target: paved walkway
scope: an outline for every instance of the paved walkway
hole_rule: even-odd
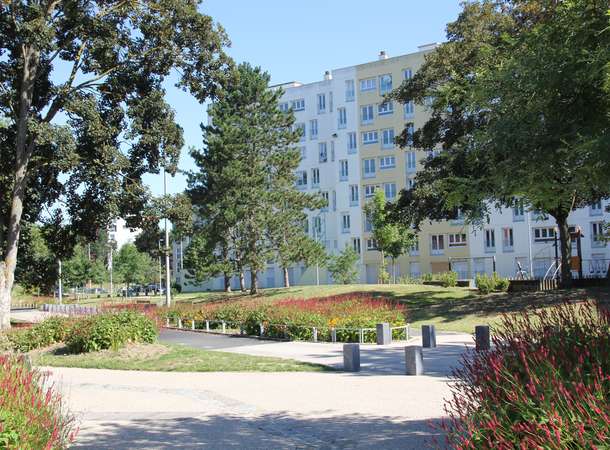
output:
[[[405,377],[400,360],[402,344],[390,347],[362,346],[363,371],[357,374],[343,373],[171,373],[52,368],[52,379],[64,393],[70,408],[83,421],[76,448],[105,449],[163,449],[167,448],[208,449],[242,448],[253,449],[421,449],[436,441],[442,445],[442,433],[429,426],[443,416],[443,399],[450,394],[446,375],[471,338],[466,335],[437,336],[439,347],[425,351],[426,376]],[[189,345],[251,354],[282,355],[302,360],[323,361],[335,365],[340,345],[274,342],[164,330],[161,340],[190,341]]]

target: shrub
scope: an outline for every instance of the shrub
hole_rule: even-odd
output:
[[[76,434],[74,419],[65,413],[60,396],[50,387],[45,387],[45,376],[36,370],[30,369],[21,358],[5,355],[0,355],[0,448],[39,449],[63,449],[68,448],[70,443],[74,441]]]
[[[69,333],[76,319],[57,317],[51,317],[35,325],[28,329],[13,330],[7,334],[8,340],[11,342],[13,349],[22,352],[27,352],[39,348],[45,347],[63,341]]]
[[[455,371],[456,382],[452,386],[453,396],[446,406],[450,419],[445,425],[452,447],[461,449],[488,448],[607,448],[610,436],[610,312],[601,310],[597,311],[591,303],[577,305],[563,305],[536,312],[504,317],[493,339],[494,347],[491,351],[473,352],[464,356],[461,368]]]
[[[432,273],[423,273],[421,277],[422,282],[429,282],[433,281],[433,277],[434,278]]]
[[[492,275],[493,282],[495,291],[505,292],[508,290],[510,283],[508,279],[509,278],[503,278],[498,275],[496,271]]]
[[[477,274],[475,278],[475,282],[478,289],[481,294],[488,294],[494,291],[506,292],[510,284],[509,280],[507,278],[503,278],[498,275],[497,272],[493,272],[492,277],[484,273],[482,274]]]
[[[78,353],[111,349],[115,350],[130,342],[139,343],[151,343],[155,341],[158,333],[155,323],[148,317],[133,311],[125,310],[125,311],[106,313],[94,316],[81,320],[78,327],[74,327],[65,340],[68,350],[73,353]]]
[[[417,285],[422,284],[422,280],[421,278],[417,278],[407,275],[403,276],[400,276],[398,279],[399,284],[408,284]]]
[[[443,287],[455,287],[457,284],[458,276],[457,272],[451,271],[447,271],[449,272],[444,272],[437,275],[437,279],[441,282]]]

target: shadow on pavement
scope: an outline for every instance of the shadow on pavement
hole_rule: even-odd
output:
[[[419,420],[407,421],[394,420],[390,417],[369,417],[358,415],[334,417],[306,418],[283,414],[274,414],[251,417],[227,416],[215,416],[160,418],[133,417],[128,420],[98,419],[87,422],[83,428],[81,437],[77,439],[75,448],[100,449],[223,449],[227,448],[262,449],[400,449],[444,448],[445,440],[443,432],[439,429],[440,421]]]

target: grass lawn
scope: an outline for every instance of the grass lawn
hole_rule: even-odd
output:
[[[376,295],[381,295],[399,300],[407,305],[408,311],[407,321],[415,328],[419,328],[422,324],[435,324],[439,331],[453,331],[473,333],[475,325],[484,324],[493,325],[499,323],[503,313],[514,313],[529,309],[543,308],[569,300],[573,301],[594,298],[610,298],[608,290],[602,288],[562,290],[543,292],[528,292],[513,294],[504,293],[481,296],[474,290],[463,288],[447,288],[424,285],[379,285],[363,284],[357,285],[299,286],[288,288],[263,289],[257,297],[270,299],[291,298],[307,298],[325,296],[354,292],[369,292]],[[229,293],[217,292],[205,292],[201,293],[185,293],[177,296],[176,301],[196,304],[200,302],[254,298],[240,292]]]
[[[150,371],[185,372],[320,372],[334,370],[326,366],[312,364],[286,359],[235,354],[227,352],[209,351],[180,346],[157,344],[131,345],[117,351],[108,350],[81,354],[66,354],[63,346],[31,353],[33,364],[40,366],[69,367],[104,369]]]

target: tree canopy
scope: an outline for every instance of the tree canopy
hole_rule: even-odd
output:
[[[66,238],[82,235],[91,238],[97,229],[105,229],[111,219],[120,215],[136,226],[148,196],[141,177],[148,172],[157,173],[162,165],[173,174],[183,142],[182,130],[176,122],[174,112],[165,100],[165,85],[172,82],[202,103],[216,94],[230,67],[230,61],[222,51],[228,40],[223,29],[208,16],[199,12],[198,0],[106,1],[71,2],[54,0],[40,1],[21,0],[0,3],[0,114],[3,124],[0,128],[0,237],[0,328],[9,326],[9,308],[22,224],[45,220],[67,227]]]
[[[394,216],[396,220],[417,225],[427,219],[453,218],[459,208],[471,222],[483,222],[493,207],[512,206],[517,202],[552,216],[558,224],[562,256],[562,280],[570,284],[570,237],[567,220],[569,213],[575,209],[595,202],[610,195],[610,99],[608,88],[610,37],[607,1],[574,0],[557,2],[550,0],[481,0],[465,3],[459,18],[447,27],[448,41],[429,54],[420,70],[393,93],[393,97],[403,102],[412,101],[430,104],[431,116],[421,128],[411,134],[406,128],[399,138],[400,145],[426,149],[443,148],[436,157],[433,153],[425,162],[424,169],[416,176],[414,189],[402,192]]]

